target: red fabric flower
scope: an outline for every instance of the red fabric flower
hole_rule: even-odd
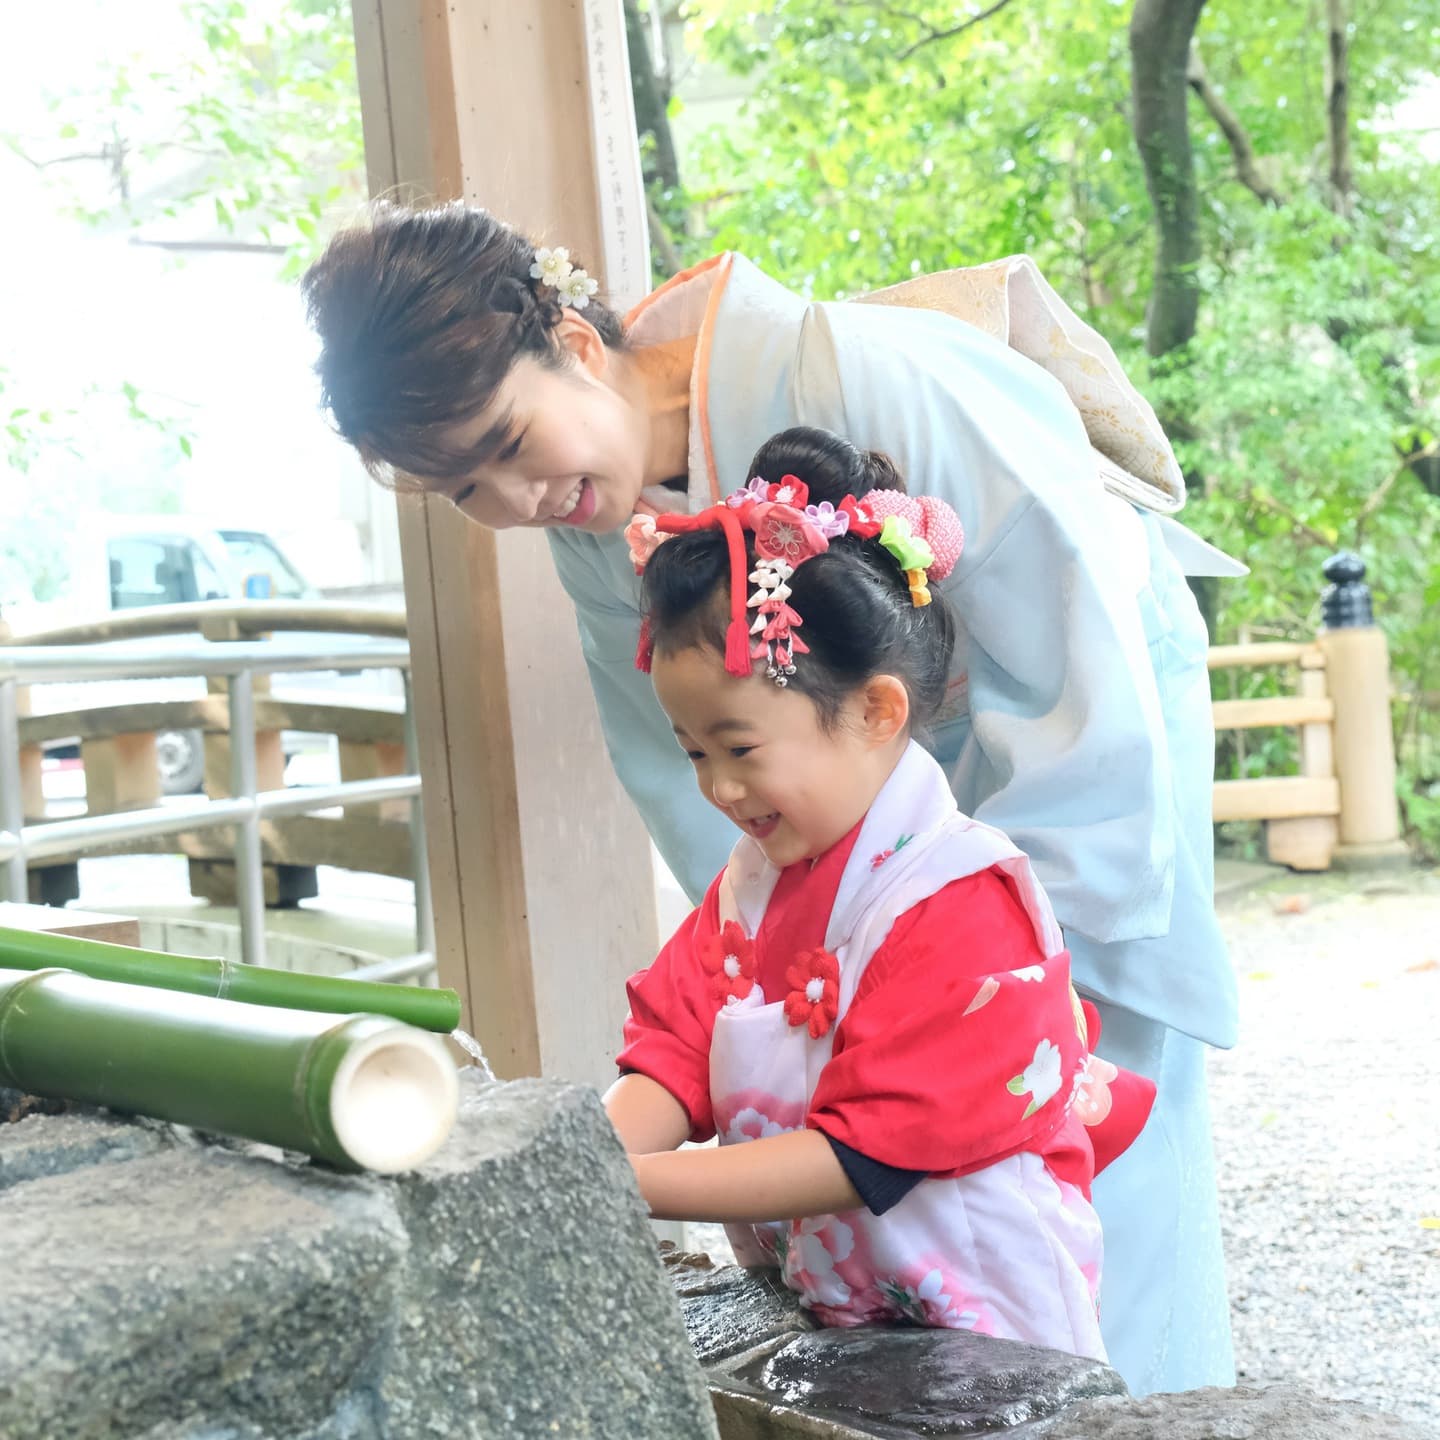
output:
[[[786,972],[786,983],[792,987],[785,1000],[784,1011],[787,1021],[793,1026],[806,1025],[812,1038],[819,1038],[827,1033],[837,1015],[839,970],[837,957],[822,948],[799,953]]]
[[[882,522],[876,519],[868,508],[860,504],[853,495],[847,495],[836,508],[841,511],[847,512],[850,516],[849,532],[868,539],[879,535],[882,528]]]
[[[737,922],[726,921],[718,934],[711,936],[702,949],[700,958],[703,967],[710,976],[710,992],[713,998],[722,1005],[733,999],[742,1001],[753,989],[756,964],[754,945]]]
[[[809,498],[808,485],[792,474],[785,474],[778,483],[771,484],[768,488],[768,497],[771,501],[790,506],[797,510],[803,510],[808,503]]]

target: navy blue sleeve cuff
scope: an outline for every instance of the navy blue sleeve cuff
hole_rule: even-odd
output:
[[[868,1209],[876,1215],[881,1215],[905,1197],[930,1172],[904,1169],[876,1161],[827,1134],[826,1138],[850,1181]]]

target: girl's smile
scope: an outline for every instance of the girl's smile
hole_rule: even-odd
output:
[[[698,646],[654,655],[652,678],[661,703],[693,765],[703,796],[759,844],[768,861],[780,868],[821,855],[849,833],[863,817],[899,759],[906,743],[908,710],[903,685],[892,676],[878,676],[854,692],[831,727],[822,727],[814,702],[797,687],[778,688],[758,670],[746,679],[726,673],[723,656],[707,646]]]

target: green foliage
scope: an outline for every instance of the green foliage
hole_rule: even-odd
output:
[[[49,90],[43,111],[0,137],[0,142],[37,169],[62,212],[97,230],[132,228],[189,243],[217,240],[273,245],[282,252],[283,273],[293,278],[323,244],[326,231],[364,197],[363,148],[349,0],[186,0],[175,32],[153,20],[143,33],[167,40],[166,53],[116,53],[88,66],[53,66],[66,85]],[[146,457],[120,498],[106,485],[103,466],[71,465],[42,489],[13,484],[0,494],[0,604],[51,598],[62,574],[60,541],[79,510],[104,508],[162,509],[174,503],[173,465],[191,459],[192,439],[182,416],[125,380],[115,386],[79,371],[70,405],[19,396],[17,356],[0,354],[0,468],[14,478],[27,471],[42,451],[79,459],[86,445],[87,415],[123,416],[142,432],[134,441]],[[2,523],[23,513],[24,525]]]
[[[334,217],[364,199],[363,147],[349,0],[185,0],[180,38],[164,57],[140,53],[108,57],[91,69],[67,74],[67,89],[49,94],[46,121],[2,138],[18,153],[43,168],[48,180],[60,189],[70,214],[100,228],[181,220],[188,240],[209,233],[281,246],[286,252],[286,273],[293,276],[317,252]]]
[[[691,45],[744,77],[749,90],[738,123],[719,130],[682,163],[698,218],[689,259],[719,247],[740,248],[780,278],[821,299],[855,293],[917,273],[1028,251],[1073,306],[1105,334],[1182,442],[1177,448],[1198,492],[1186,521],[1252,566],[1247,580],[1222,584],[1216,640],[1311,637],[1319,624],[1320,564],[1339,547],[1361,552],[1392,649],[1403,804],[1420,840],[1440,852],[1440,468],[1425,461],[1440,420],[1440,166],[1395,128],[1391,111],[1440,67],[1440,7],[1432,0],[1382,0],[1355,13],[1350,30],[1350,140],[1357,191],[1352,222],[1330,212],[1325,94],[1327,37],[1322,9],[1209,0],[1196,39],[1209,79],[1249,135],[1263,180],[1282,200],[1271,207],[1238,180],[1231,146],[1199,97],[1189,101],[1205,256],[1199,331],[1191,346],[1150,371],[1140,343],[1154,255],[1150,208],[1130,119],[1127,0],[1057,0],[1042,7],[1014,2],[957,34],[945,34],[989,6],[855,0],[700,0],[691,6]],[[1294,738],[1278,732],[1225,740],[1219,758],[1223,774],[1283,773],[1294,766]],[[1284,673],[1254,672],[1237,681],[1237,698],[1293,689]]]

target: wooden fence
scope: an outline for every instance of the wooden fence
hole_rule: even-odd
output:
[[[229,795],[229,700],[213,691],[191,699],[134,702],[38,715],[21,714],[18,724],[25,819],[43,820],[42,757],[44,746],[69,739],[79,742],[88,815],[108,814],[154,806],[162,794],[156,738],[168,732],[201,732],[205,738],[204,792],[213,799]],[[291,903],[315,894],[315,867],[325,865],[409,878],[414,869],[408,800],[351,806],[338,816],[298,815],[262,823],[265,895],[268,904]],[[128,612],[91,624],[0,639],[11,646],[87,644],[197,631],[210,640],[256,639],[282,630],[402,638],[406,632],[403,612],[330,603],[210,602]],[[341,780],[375,779],[407,773],[404,702],[399,697],[365,696],[360,703],[325,703],[272,696],[258,677],[255,703],[257,780],[261,790],[284,787],[283,732],[303,732],[336,737]],[[188,859],[192,892],[221,904],[234,902],[234,874],[229,843],[212,829],[174,836],[132,840],[39,862],[31,874],[31,898],[55,904],[78,895],[76,861],[101,854],[182,852]]]
[[[1214,821],[1265,821],[1268,858],[1300,870],[1328,869],[1338,840],[1342,792],[1335,768],[1334,724],[1336,707],[1329,693],[1327,656],[1320,643],[1268,643],[1210,647],[1210,672],[1244,668],[1298,666],[1298,686],[1294,695],[1247,699],[1217,700],[1212,704],[1216,732],[1267,727],[1293,727],[1299,730],[1299,775],[1215,781]]]
[[[1374,624],[1363,562],[1351,552],[1340,552],[1322,567],[1329,584],[1320,598],[1325,624],[1313,642],[1254,644],[1211,647],[1209,670],[1282,666],[1295,666],[1299,678],[1294,695],[1213,702],[1216,732],[1271,726],[1295,727],[1299,733],[1299,775],[1217,781],[1214,793],[1214,820],[1264,820],[1269,858],[1298,870],[1324,870],[1335,860],[1356,867],[1404,862],[1409,855],[1400,837],[1388,651],[1384,633]]]

